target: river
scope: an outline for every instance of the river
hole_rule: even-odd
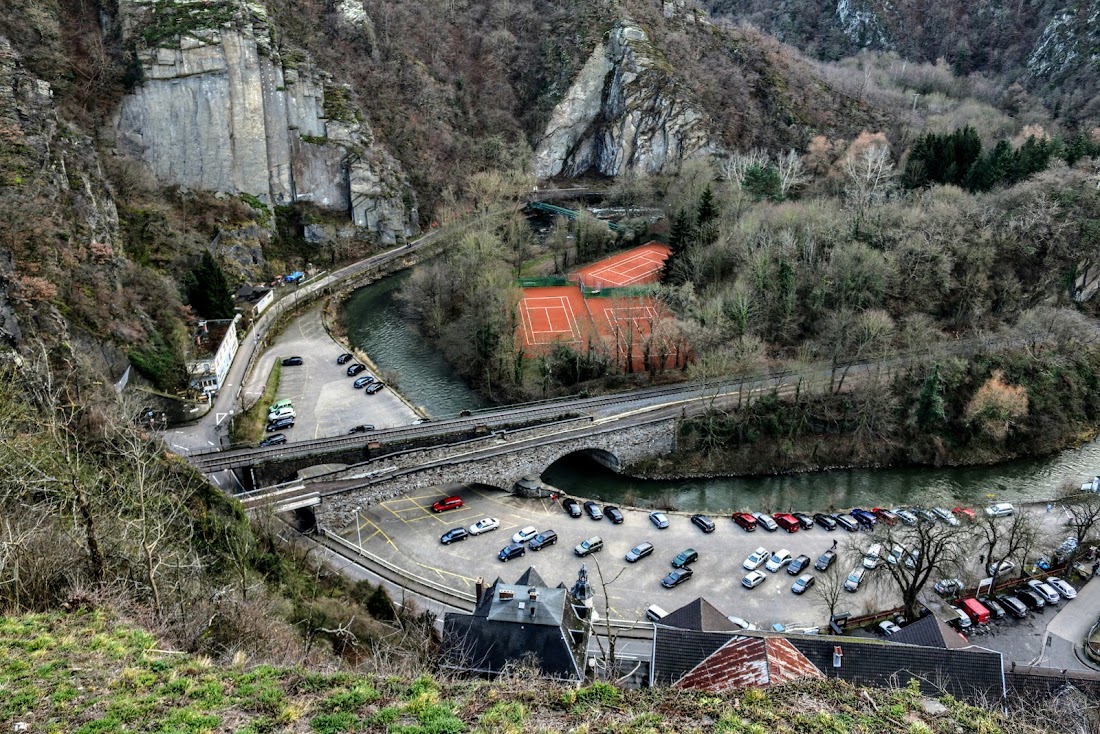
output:
[[[1067,478],[1079,483],[1100,472],[1100,439],[1046,458],[1015,461],[999,465],[937,469],[923,467],[846,470],[769,477],[674,480],[642,480],[616,474],[583,455],[571,455],[549,467],[542,476],[547,483],[579,496],[644,506],[658,502],[679,510],[720,512],[734,509],[815,511],[831,507],[922,505],[981,505],[995,501],[1043,500],[1053,496]],[[449,365],[404,318],[394,296],[411,272],[405,271],[355,291],[345,304],[349,339],[383,369],[398,371],[400,391],[434,416],[450,416],[467,409],[483,408],[487,403],[462,380]]]

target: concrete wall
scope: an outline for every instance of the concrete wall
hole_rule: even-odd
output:
[[[460,459],[404,470],[394,475],[338,494],[324,495],[321,506],[316,509],[318,523],[329,529],[339,530],[349,524],[360,510],[370,505],[419,489],[455,483],[477,483],[510,490],[516,481],[527,475],[539,475],[554,462],[571,453],[586,451],[603,464],[620,471],[634,463],[671,452],[675,447],[677,420],[666,420],[627,428],[610,427],[600,432],[580,437],[557,440],[550,438],[543,444],[534,448],[504,445],[497,452],[486,457],[469,460]]]

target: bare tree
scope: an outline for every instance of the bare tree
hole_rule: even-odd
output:
[[[618,664],[617,645],[620,635],[637,627],[641,620],[637,618],[629,627],[613,628],[611,622],[611,605],[608,590],[619,578],[626,569],[621,567],[616,574],[609,580],[605,579],[600,563],[594,556],[589,556],[590,561],[595,565],[603,597],[603,618],[607,648],[598,634],[594,636],[605,662],[605,668],[610,678],[615,678]]]
[[[778,155],[775,163],[780,179],[780,189],[782,194],[785,198],[792,189],[799,187],[810,181],[810,176],[805,172],[802,160],[795,150],[791,149],[787,153]]]
[[[844,160],[844,172],[847,178],[847,194],[861,215],[870,205],[881,202],[893,188],[896,173],[888,148],[883,145],[871,145],[857,154],[847,156]]]
[[[1026,551],[1034,545],[1039,529],[1035,516],[1029,513],[1019,512],[1007,519],[989,516],[984,513],[977,519],[972,528],[977,543],[983,551],[980,556],[993,570],[992,575],[995,586],[1006,560],[1016,559],[1022,568],[1025,559]]]
[[[1067,513],[1066,527],[1070,530],[1077,542],[1077,547],[1069,560],[1070,566],[1079,553],[1083,551],[1086,541],[1095,539],[1100,519],[1100,494],[1089,491],[1072,490],[1059,499],[1058,505]]]
[[[768,165],[769,158],[766,152],[760,149],[755,149],[745,153],[736,152],[720,163],[719,172],[722,178],[738,189],[742,188],[747,172],[753,168],[762,168]]]
[[[912,526],[900,524],[890,525],[884,522],[878,523],[871,537],[872,542],[882,544],[883,553],[887,554],[874,575],[879,583],[885,583],[901,596],[907,619],[914,619],[918,617],[919,595],[932,576],[948,576],[957,573],[968,554],[965,529],[958,526],[920,521]],[[888,557],[896,548],[900,550],[891,561]]]
[[[845,575],[841,570],[841,562],[839,557],[832,564],[827,571],[817,574],[815,582],[810,591],[814,598],[826,611],[830,622],[835,615],[840,605],[840,601],[844,594]]]

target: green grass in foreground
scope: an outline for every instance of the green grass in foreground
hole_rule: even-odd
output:
[[[868,733],[941,734],[962,732],[1030,734],[1041,730],[947,698],[940,700],[948,709],[938,716],[925,713],[915,689],[861,691],[835,680],[799,683],[768,691],[748,690],[721,696],[664,689],[625,691],[604,683],[573,689],[523,675],[496,682],[439,680],[426,673],[415,679],[259,665],[218,666],[203,658],[160,650],[154,636],[101,612],[0,617],[0,714],[6,722],[25,721],[33,731],[82,734],[135,731],[175,734],[214,732],[273,732],[427,734],[554,732],[633,734],[700,732],[759,734],[849,734]]]
[[[276,358],[266,383],[264,392],[260,399],[248,410],[234,418],[230,435],[230,439],[233,444],[246,443],[256,443],[264,437],[269,406],[274,402],[279,387],[281,376],[281,363],[280,358]]]

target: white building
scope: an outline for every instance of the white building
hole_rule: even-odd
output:
[[[239,346],[235,325],[242,316],[238,315],[232,319],[200,321],[198,330],[194,338],[194,356],[188,363],[188,370],[191,376],[190,385],[192,389],[203,392],[210,398],[219,391],[231,366]]]

